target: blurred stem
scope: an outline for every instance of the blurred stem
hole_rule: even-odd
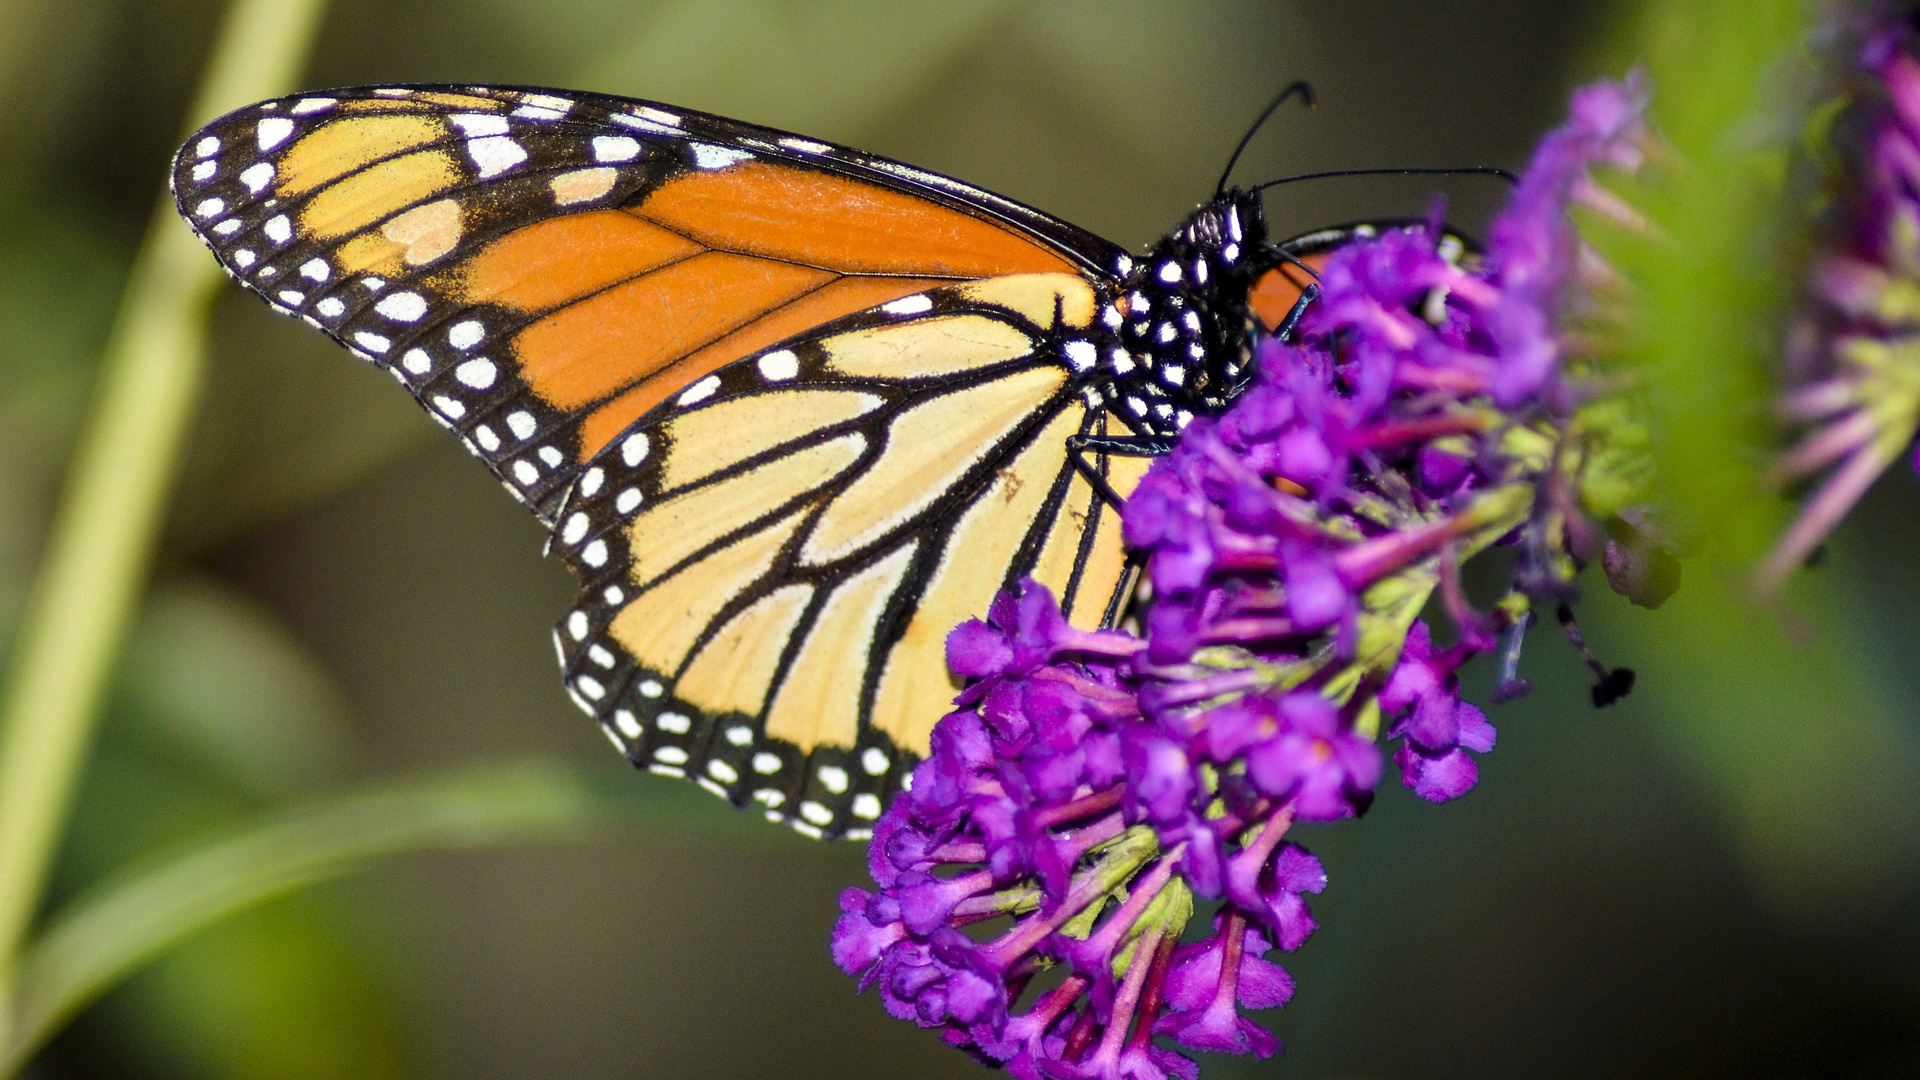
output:
[[[0,1006],[11,1000],[12,965],[34,914],[68,813],[68,800],[90,743],[103,686],[145,583],[186,424],[201,389],[206,308],[219,277],[214,263],[174,215],[171,197],[162,197],[135,261],[118,315],[107,340],[92,414],[72,464],[0,702]],[[237,0],[227,17],[191,118],[195,125],[224,109],[284,91],[302,63],[324,7],[322,0]],[[8,1009],[0,1008],[0,1045],[6,1042]]]
[[[587,838],[602,826],[663,812],[622,774],[596,786],[565,767],[535,762],[419,779],[278,814],[265,821],[149,860],[94,887],[64,907],[19,965],[12,1041],[0,1053],[0,1078],[12,1078],[59,1027],[130,973],[189,936],[230,915],[309,885],[357,871],[375,859],[407,851],[469,848],[520,842]]]

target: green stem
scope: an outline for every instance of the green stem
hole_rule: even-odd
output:
[[[171,199],[164,197],[147,231],[106,345],[93,412],[76,453],[16,647],[5,697],[0,700],[0,1006],[11,1000],[12,965],[39,904],[49,867],[67,818],[72,789],[89,747],[103,687],[149,573],[155,541],[188,420],[200,392],[204,362],[205,309],[219,279],[213,262],[175,217]],[[236,0],[224,26],[194,111],[195,123],[220,111],[285,89],[301,64],[323,8],[323,0]],[[0,1008],[0,1044],[5,1042],[8,1009]]]
[[[519,842],[586,838],[602,826],[665,814],[623,775],[613,783],[592,784],[566,768],[538,762],[414,780],[289,811],[152,859],[92,887],[63,908],[19,965],[13,1041],[0,1050],[0,1078],[12,1078],[60,1026],[130,973],[194,933],[231,914],[314,883],[350,874],[376,859],[405,851],[469,848]]]

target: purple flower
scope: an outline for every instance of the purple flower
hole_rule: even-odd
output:
[[[1912,297],[1920,282],[1920,58],[1920,33],[1908,15],[1870,27],[1841,65],[1857,90],[1834,128],[1840,165],[1831,178],[1832,198],[1822,246],[1809,267],[1806,305],[1788,339],[1787,387],[1778,405],[1784,419],[1803,434],[1775,463],[1770,479],[1779,487],[1803,483],[1825,474],[1759,571],[1760,586],[1775,591],[1813,552],[1884,470],[1908,453],[1920,424],[1920,361],[1906,343],[1920,326]]]
[[[1195,418],[1141,481],[1121,513],[1125,540],[1143,554],[1154,599],[1139,616],[1144,636],[1072,628],[1046,590],[1027,581],[948,637],[950,667],[970,681],[933,735],[931,751],[876,827],[869,859],[876,890],[845,892],[832,955],[894,1014],[1019,1077],[1154,1080],[1198,1074],[1182,1050],[1270,1056],[1281,1043],[1246,1013],[1285,1005],[1295,986],[1271,956],[1298,948],[1317,926],[1306,899],[1328,884],[1321,862],[1296,842],[1300,826],[1359,816],[1375,796],[1387,738],[1405,785],[1432,802],[1464,795],[1496,738],[1484,712],[1461,697],[1459,667],[1524,628],[1536,600],[1564,605],[1591,526],[1581,497],[1586,439],[1580,405],[1600,395],[1566,370],[1565,318],[1583,301],[1582,248],[1565,214],[1571,201],[1600,201],[1586,175],[1593,166],[1634,163],[1645,89],[1632,80],[1581,91],[1567,126],[1544,142],[1482,258],[1471,257],[1435,223],[1398,229],[1338,248],[1320,271],[1321,300],[1307,309],[1292,340],[1257,339],[1254,380],[1220,415]],[[1460,563],[1497,544],[1520,549],[1511,593],[1488,613],[1473,609],[1459,580]],[[1442,648],[1420,613],[1437,596],[1458,639]],[[1180,943],[1201,902],[1208,903],[1212,935]]]

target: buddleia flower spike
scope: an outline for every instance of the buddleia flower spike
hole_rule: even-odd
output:
[[[1869,25],[1842,60],[1846,89],[1842,109],[1830,127],[1831,201],[1807,282],[1808,304],[1789,338],[1787,388],[1778,404],[1783,417],[1798,433],[1798,441],[1776,460],[1771,476],[1778,485],[1810,485],[1811,494],[1760,570],[1762,588],[1777,589],[1816,549],[1880,474],[1907,453],[1920,426],[1920,32],[1913,15],[1883,15],[1876,25]]]
[[[1342,243],[1318,266],[1320,293],[1289,336],[1258,339],[1252,385],[1218,415],[1196,417],[1141,482],[1122,513],[1127,542],[1145,554],[1152,595],[1138,633],[1074,630],[1046,590],[1029,583],[947,638],[952,670],[971,681],[933,733],[932,751],[878,824],[868,857],[874,888],[846,890],[832,945],[835,961],[894,1014],[1019,1077],[1151,1079],[1197,1076],[1193,1051],[1271,1056],[1281,1042],[1246,1014],[1287,1003],[1296,987],[1277,961],[1316,929],[1307,899],[1328,885],[1323,866],[1299,841],[1303,826],[1355,817],[1370,805],[1390,753],[1404,786],[1435,803],[1467,793],[1496,734],[1483,709],[1463,698],[1458,672],[1470,658],[1514,643],[1540,603],[1557,612],[1573,600],[1573,576],[1645,502],[1633,434],[1574,330],[1593,318],[1602,274],[1567,215],[1575,203],[1618,215],[1621,206],[1594,186],[1592,170],[1636,166],[1644,141],[1645,85],[1634,79],[1582,89],[1567,124],[1544,142],[1478,257],[1435,220]],[[1459,584],[1460,565],[1497,544],[1519,550],[1510,595],[1490,612],[1473,609]],[[1436,595],[1450,630],[1422,617]]]

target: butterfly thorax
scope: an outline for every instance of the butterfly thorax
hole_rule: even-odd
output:
[[[1265,229],[1257,197],[1235,190],[1203,206],[1161,240],[1124,273],[1109,321],[1114,327],[1117,344],[1108,350],[1115,408],[1151,435],[1171,438],[1195,415],[1209,415],[1223,409],[1242,385],[1251,351],[1247,298],[1254,279],[1265,266]]]

